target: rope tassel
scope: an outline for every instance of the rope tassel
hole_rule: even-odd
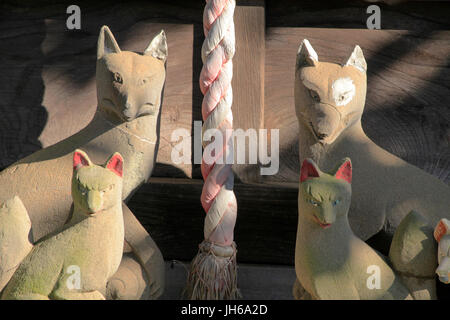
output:
[[[200,76],[200,88],[204,96],[202,104],[203,134],[210,129],[219,130],[223,138],[223,150],[214,150],[214,156],[207,154],[206,149],[209,143],[203,143],[204,150],[201,167],[204,183],[201,198],[201,202],[206,214],[204,225],[204,240],[199,246],[199,251],[192,262],[184,295],[187,299],[200,300],[228,300],[240,298],[239,291],[237,285],[236,245],[233,240],[234,228],[236,222],[237,212],[236,198],[233,191],[234,177],[229,159],[233,159],[233,141],[230,133],[233,127],[233,119],[231,107],[233,98],[231,84],[233,67],[232,60],[235,50],[235,40],[233,14],[236,5],[234,0],[206,0],[203,18],[203,22],[205,37],[202,47],[202,56],[203,66]]]

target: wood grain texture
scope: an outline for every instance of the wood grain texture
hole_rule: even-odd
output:
[[[235,229],[235,239],[238,249],[237,262],[256,263],[293,264],[296,231],[297,227],[297,188],[295,184],[272,185],[250,184],[237,183],[234,188],[239,212]],[[165,260],[175,259],[189,261],[194,257],[198,249],[198,245],[203,239],[203,221],[205,216],[199,201],[203,182],[196,179],[183,179],[151,178],[148,184],[144,185],[131,199],[128,205],[142,224],[152,236],[163,254]]]
[[[368,87],[365,111],[363,117],[363,127],[370,138],[383,148],[445,181],[450,183],[450,108],[448,107],[450,94],[449,80],[450,76],[450,31],[421,32],[411,31],[357,30],[294,28],[268,28],[266,41],[265,126],[269,128],[280,128],[280,171],[278,175],[265,177],[267,181],[298,181],[299,172],[298,153],[298,131],[293,92],[295,59],[298,46],[304,38],[308,38],[319,56],[319,60],[332,62],[344,64],[357,43],[362,49],[368,64]]]
[[[236,34],[236,51],[233,61],[233,71],[234,75],[232,80],[233,96],[233,128],[242,130],[253,129],[257,130],[263,126],[264,96],[265,22],[265,18],[264,1],[256,1],[257,3],[251,6],[236,6],[234,19]],[[234,164],[233,169],[238,179],[244,182],[256,182],[260,180],[259,170],[258,164]],[[248,163],[248,152],[249,144],[246,139],[246,163]],[[235,147],[235,154],[237,150]]]
[[[346,1],[324,0],[320,1],[312,0],[266,0],[267,23],[267,27],[298,27],[321,28],[346,28],[367,29],[366,23],[367,19],[370,15],[365,12],[369,5],[375,4],[379,6],[381,13],[381,29],[386,30],[392,29],[397,30],[412,30],[419,31],[446,30],[450,29],[450,22],[448,18],[448,14],[450,10],[450,4],[447,0],[441,1],[408,1],[398,0],[399,4],[390,6],[380,2],[374,3],[370,3],[374,1]]]

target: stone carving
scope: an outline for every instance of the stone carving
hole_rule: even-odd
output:
[[[165,80],[165,63],[167,56],[167,45],[165,35],[163,31],[153,39],[143,55],[121,50],[108,27],[103,26],[98,39],[96,77],[98,106],[95,116],[89,124],[79,132],[56,144],[41,150],[17,162],[0,173],[0,204],[17,195],[22,200],[32,222],[32,236],[37,240],[61,227],[68,220],[72,201],[70,194],[71,157],[74,151],[79,148],[85,150],[94,162],[99,162],[117,150],[124,157],[124,176],[122,197],[125,201],[130,198],[134,191],[150,177],[155,162],[159,136],[161,94]],[[124,203],[123,208],[126,244],[131,248],[134,258],[144,269],[149,287],[144,296],[130,294],[127,290],[128,277],[120,278],[130,273],[129,268],[124,272],[118,272],[116,280],[109,285],[110,298],[125,296],[131,298],[156,298],[161,295],[164,287],[164,263],[161,253],[154,242]],[[142,275],[137,275],[137,279],[142,279]],[[121,284],[117,289],[113,284]],[[1,279],[0,284],[5,282]]]
[[[307,158],[312,158],[322,170],[329,171],[341,158],[350,157],[354,166],[353,197],[349,215],[350,225],[357,236],[365,240],[381,232],[385,238],[384,249],[387,251],[396,228],[411,210],[419,211],[431,226],[436,225],[441,218],[450,218],[450,188],[443,182],[382,149],[367,137],[361,125],[366,93],[366,73],[367,65],[360,47],[356,46],[349,59],[343,66],[333,63],[319,62],[318,56],[307,39],[304,39],[298,50],[295,74],[295,104],[299,127],[299,141],[300,163]]]
[[[402,222],[395,233],[390,252],[391,262],[373,249],[353,233],[348,220],[348,213],[352,199],[352,162],[347,158],[330,174],[322,172],[312,159],[305,159],[302,165],[298,198],[299,214],[295,258],[295,266],[297,278],[293,291],[295,298],[330,299],[435,299],[434,275],[436,264],[436,246],[433,237],[433,229],[424,224],[424,219],[414,211],[410,212]]]
[[[3,288],[8,282],[14,273],[20,263],[30,251],[33,246],[33,241],[31,233],[31,222],[26,209],[20,199],[16,196],[2,204],[0,208],[0,288]]]
[[[440,281],[446,284],[450,284],[450,225],[450,221],[444,218],[438,224],[435,229],[434,234],[435,239],[439,243],[438,248],[438,261],[439,265],[437,269],[436,268],[436,273],[439,277]]]
[[[107,281],[118,270],[122,257],[124,241],[124,229],[122,209],[122,193],[123,159],[119,153],[114,153],[107,161],[104,167],[94,165],[86,154],[80,150],[76,150],[73,159],[72,195],[73,199],[73,211],[70,221],[59,231],[48,235],[37,242],[19,266],[3,291],[1,299],[37,299],[41,300],[52,299],[90,299],[105,299],[105,294]],[[25,244],[28,239],[28,234],[23,234]],[[16,197],[13,201],[20,203],[20,199]],[[8,254],[14,254],[10,246]],[[2,241],[1,248],[5,247]],[[29,224],[26,220],[27,230]]]

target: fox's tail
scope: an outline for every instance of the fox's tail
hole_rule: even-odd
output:
[[[389,257],[393,268],[403,282],[408,288],[415,299],[436,299],[435,279],[434,278],[437,265],[437,245],[433,235],[433,229],[424,217],[415,211],[411,211],[402,221],[396,229],[391,245],[389,253]]]
[[[31,222],[26,209],[18,196],[15,197],[4,202],[0,207],[0,292],[2,291],[14,273],[21,262],[31,250],[33,246],[32,242],[31,227]]]

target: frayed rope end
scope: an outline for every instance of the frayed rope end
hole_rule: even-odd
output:
[[[237,279],[236,246],[234,242],[228,247],[224,247],[213,244],[205,239],[199,246],[199,250],[191,265],[190,272],[188,276],[186,287],[183,293],[184,298],[190,300],[235,300],[241,297],[237,284]]]

